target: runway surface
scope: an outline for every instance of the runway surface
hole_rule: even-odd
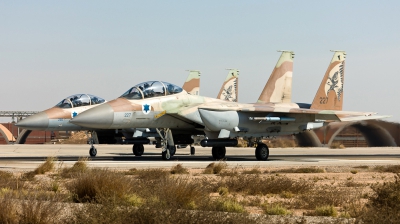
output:
[[[229,167],[241,166],[242,167],[283,167],[318,166],[379,165],[400,164],[400,147],[393,147],[355,148],[338,149],[320,148],[270,148],[270,156],[268,161],[257,161],[254,155],[254,148],[245,148],[227,147],[226,161]],[[177,164],[182,164],[186,167],[195,168],[204,168],[213,161],[211,154],[211,148],[196,147],[196,155],[190,155],[189,147],[177,150],[176,154],[171,161],[163,161],[161,157],[161,149],[157,149],[152,145],[146,145],[144,155],[138,158],[132,154],[132,145],[96,145],[98,153],[96,157],[90,157],[89,166],[94,167],[115,168],[120,169],[143,168],[169,168]],[[57,157],[59,165],[66,166],[70,166],[80,158],[88,156],[89,145],[0,145],[0,169],[5,170],[31,170],[35,168],[48,157]]]

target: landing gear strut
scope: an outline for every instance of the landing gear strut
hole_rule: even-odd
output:
[[[267,145],[262,143],[259,143],[256,148],[255,151],[255,155],[257,159],[258,160],[262,161],[266,161],[268,159],[269,155],[269,149]]]
[[[162,154],[162,159],[165,160],[170,160],[173,155],[174,155],[176,151],[176,147],[174,146],[167,146],[164,151],[164,147],[163,149]]]
[[[168,146],[171,156],[174,156],[176,152],[176,146]]]
[[[132,150],[134,155],[137,156],[142,156],[144,152],[144,148],[143,144],[134,144]]]
[[[195,147],[191,146],[190,147],[190,153],[191,155],[195,155]]]
[[[226,150],[225,146],[215,146],[213,147],[212,148],[212,155],[215,160],[220,160],[224,158],[225,158]]]
[[[157,128],[156,130],[160,137],[161,137],[162,153],[162,159],[165,160],[170,160],[173,155],[175,154],[176,150],[176,148],[174,144],[174,140],[173,139],[171,130],[168,128],[167,128],[160,130]]]
[[[89,138],[88,136],[89,142],[89,143],[91,146],[89,151],[89,155],[92,157],[95,157],[97,154],[97,150],[94,145],[95,137],[97,140],[97,135],[95,131],[91,131],[93,132],[89,132],[91,136]]]

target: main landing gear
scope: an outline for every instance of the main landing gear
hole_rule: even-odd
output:
[[[220,160],[225,158],[226,151],[226,147],[224,146],[215,146],[213,147],[212,148],[212,155],[215,160]]]
[[[95,157],[97,154],[97,150],[93,145],[90,147],[89,154],[91,157]]]
[[[190,147],[190,153],[191,155],[195,155],[195,147],[191,146]]]
[[[259,143],[256,148],[255,151],[255,155],[257,159],[257,160],[262,161],[266,161],[268,159],[269,155],[269,149],[267,145],[262,143]]]
[[[215,160],[220,160],[225,158],[226,152],[226,146],[230,146],[232,147],[237,145],[238,144],[237,139],[206,139],[201,141],[201,145],[204,147],[212,147],[212,155]],[[257,142],[257,146],[255,150],[255,157],[260,161],[265,161],[268,159],[269,155],[269,149],[267,145],[261,142],[261,139],[256,139],[248,142],[252,145],[255,145]]]
[[[144,148],[143,144],[134,144],[132,148],[133,154],[136,156],[142,156],[144,152]]]

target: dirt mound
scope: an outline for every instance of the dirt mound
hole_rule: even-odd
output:
[[[67,139],[60,139],[60,144],[87,144],[88,138],[85,132],[84,131],[81,131],[77,132],[72,132],[70,137]]]

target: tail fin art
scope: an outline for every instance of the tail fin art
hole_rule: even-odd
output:
[[[278,61],[267,82],[263,90],[258,99],[257,103],[266,103],[270,102],[281,103],[291,103],[292,81],[293,65],[294,51],[277,51],[282,53]]]
[[[335,52],[323,79],[321,83],[314,99],[311,106],[311,109],[326,110],[342,110],[343,100],[344,69],[345,65],[346,52],[338,50],[331,51]]]
[[[238,82],[239,70],[237,69],[226,69],[230,71],[229,72],[223,84],[217,97],[217,99],[220,99],[233,102],[238,102]]]
[[[200,83],[200,71],[194,70],[187,70],[189,71],[189,75],[186,80],[182,88],[187,92],[192,95],[199,95]]]

